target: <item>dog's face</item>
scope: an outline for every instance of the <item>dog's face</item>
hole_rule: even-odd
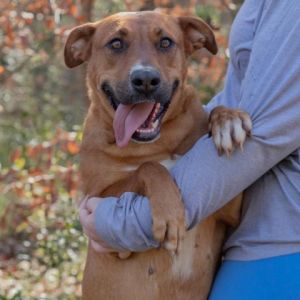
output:
[[[86,61],[88,62],[88,74],[90,85],[101,95],[100,100],[105,102],[98,104],[108,106],[114,120],[113,125],[117,145],[121,147],[126,146],[130,139],[139,142],[151,142],[158,138],[165,114],[172,116],[172,112],[176,109],[176,101],[181,101],[175,96],[185,80],[186,68],[186,57],[196,50],[205,47],[214,54],[218,51],[212,31],[203,21],[190,17],[174,17],[155,12],[132,12],[113,15],[99,22],[82,25],[73,29],[66,43],[65,50],[65,61],[67,66],[74,67]]]

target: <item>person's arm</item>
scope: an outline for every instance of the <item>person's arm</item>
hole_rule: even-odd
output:
[[[300,70],[300,40],[296,38],[300,29],[300,21],[297,14],[300,8],[293,2],[296,8],[289,6],[284,19],[268,44],[263,43],[265,36],[258,37],[252,53],[244,81],[240,101],[238,107],[250,114],[253,122],[252,138],[247,141],[243,152],[236,151],[230,159],[223,157],[218,157],[212,140],[206,136],[199,140],[196,144],[170,171],[181,191],[186,210],[187,222],[189,229],[199,222],[204,218],[217,210],[250,185],[300,146],[300,90],[299,86]],[[123,194],[120,199],[112,198],[101,201],[96,210],[96,228],[99,235],[110,245],[118,249],[126,248],[135,251],[140,251],[156,245],[151,233],[151,213],[148,200],[144,197],[131,194]],[[140,234],[136,232],[143,232],[142,239]],[[267,58],[272,55],[269,62]],[[269,31],[265,30],[265,35]]]

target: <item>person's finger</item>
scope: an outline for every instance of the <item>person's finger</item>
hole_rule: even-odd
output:
[[[99,253],[106,253],[115,252],[117,251],[113,249],[105,246],[91,239],[91,245],[96,252]]]
[[[94,238],[93,237],[93,235],[92,237],[90,233],[85,227],[81,228],[83,229],[83,233],[90,239]]]
[[[80,209],[85,207],[86,203],[89,198],[89,196],[86,196],[82,199],[81,200],[79,203],[78,208]]]
[[[80,222],[85,232],[93,232],[94,230],[94,226],[92,218],[92,216],[88,210],[86,209],[81,209],[79,213],[79,216]],[[90,235],[89,233],[88,235]]]
[[[83,225],[81,226],[86,226],[88,219],[88,217],[90,214],[86,208],[81,208],[79,211],[79,217],[80,223]]]
[[[102,243],[101,239],[98,236],[96,232],[92,227],[91,229],[88,225],[88,227],[84,227],[83,229],[86,234],[92,239],[95,241],[100,242],[98,243]]]
[[[89,213],[86,209],[82,209],[79,214],[80,222],[81,222],[84,233],[90,238],[96,241],[98,241],[100,242],[101,240],[96,231],[95,226],[93,220],[93,215]]]
[[[87,200],[89,201],[86,202],[86,206],[89,211],[92,212],[94,211],[99,203],[102,199],[102,198],[93,197]]]
[[[82,225],[83,233],[84,231],[85,235],[89,237],[89,238],[99,242],[101,242],[101,241],[96,232],[93,228],[94,227],[90,226],[89,221],[85,219],[83,224]]]

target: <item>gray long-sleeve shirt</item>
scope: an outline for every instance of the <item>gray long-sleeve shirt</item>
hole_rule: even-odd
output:
[[[224,89],[207,106],[208,111],[218,105],[241,109],[250,113],[253,123],[252,138],[248,139],[243,152],[236,151],[231,158],[219,157],[211,138],[205,136],[199,140],[193,148],[177,162],[170,172],[182,192],[188,226],[192,227],[221,207],[240,192],[244,191],[242,219],[241,223],[228,239],[224,247],[225,259],[249,260],[300,252],[300,0],[246,0],[239,12],[232,27],[230,38],[230,60]],[[126,192],[120,199],[111,197],[102,201],[98,206],[96,212],[96,229],[102,239],[117,249],[129,249],[135,251],[140,251],[159,245],[153,239],[151,232],[151,212],[148,198]]]

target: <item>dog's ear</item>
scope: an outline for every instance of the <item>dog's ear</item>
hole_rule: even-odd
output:
[[[86,61],[89,57],[91,53],[91,40],[96,28],[93,23],[88,23],[76,27],[72,30],[67,39],[64,50],[64,54],[65,64],[70,68],[76,67]]]
[[[182,29],[184,35],[185,43],[185,50],[188,55],[192,54],[195,51],[199,49],[204,47],[208,50],[213,54],[216,54],[218,50],[214,34],[211,28],[202,20],[198,18],[194,17],[178,17],[179,23]]]

